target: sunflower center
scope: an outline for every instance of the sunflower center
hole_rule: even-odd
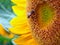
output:
[[[54,16],[54,12],[53,7],[52,9],[49,5],[45,4],[47,5],[40,6],[37,12],[38,14],[38,19],[41,27],[46,25],[50,24],[50,23],[52,20]]]

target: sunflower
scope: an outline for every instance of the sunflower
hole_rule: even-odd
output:
[[[39,44],[44,45],[55,45],[53,44],[58,45],[60,44],[60,39],[59,41],[60,37],[59,38],[60,31],[57,29],[60,29],[60,28],[57,27],[60,27],[60,25],[57,24],[60,23],[59,20],[60,19],[58,14],[57,13],[56,15],[57,11],[55,11],[59,9],[57,4],[57,2],[58,2],[60,1],[55,1],[55,2],[52,0],[52,2],[47,0],[41,0],[43,1],[35,0],[29,0],[28,3],[29,1],[28,6],[28,10],[27,10],[26,6],[27,8],[27,0],[12,0],[12,3],[13,1],[16,5],[12,7],[13,10],[17,16],[13,19],[12,19],[10,23],[13,27],[8,29],[15,34],[19,34],[21,36],[14,41],[18,44],[16,45],[41,45]],[[30,21],[28,24],[27,12],[28,12],[29,20]],[[31,29],[29,24],[29,23],[31,24]],[[58,9],[56,9],[57,7]],[[52,35],[54,36],[51,36]]]

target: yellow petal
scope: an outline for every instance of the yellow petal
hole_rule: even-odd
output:
[[[12,6],[12,8],[14,12],[16,15],[21,17],[22,15],[26,16],[26,8],[25,7],[17,6]]]
[[[1,26],[3,25],[0,25],[0,35],[5,36],[6,38],[6,36],[10,38],[13,38],[14,36],[14,34],[11,34],[10,32],[10,34],[4,30],[5,29]]]
[[[6,36],[7,34],[7,33],[2,26],[1,24],[0,27],[0,35]]]
[[[21,28],[19,27],[16,27],[8,29],[13,33],[16,34],[24,34],[30,32],[29,28],[24,28],[26,27]]]
[[[11,0],[11,1],[20,6],[22,3],[22,5],[26,5],[26,0]]]
[[[16,45],[38,45],[38,44],[34,39],[32,36],[31,31],[29,34],[23,35],[21,36],[17,39],[14,41],[18,44]]]
[[[15,27],[16,26],[22,26],[24,24],[28,25],[28,23],[27,19],[23,17],[24,18],[20,17],[15,17],[17,18],[12,19],[10,23],[11,25]]]
[[[14,33],[13,35],[12,33],[8,35],[9,38],[13,38],[14,37]]]

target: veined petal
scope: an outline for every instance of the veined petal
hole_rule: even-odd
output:
[[[22,5],[20,4],[25,5],[26,5],[26,0],[10,0],[13,2],[18,5]]]
[[[28,34],[20,36],[21,37],[15,40],[15,41],[17,44],[18,45],[38,45],[38,44],[34,39],[32,36],[31,32]]]
[[[12,6],[13,10],[17,16],[23,16],[22,15],[26,16],[26,8],[17,6]],[[24,17],[22,17],[22,18],[23,18]]]
[[[13,19],[12,19],[10,23],[11,25],[15,27],[16,26],[22,26],[24,24],[28,25],[28,22],[26,18],[25,17],[21,18],[23,17],[17,17]]]
[[[24,34],[30,32],[29,26],[28,28],[26,27],[22,27],[18,26],[18,27],[11,28],[9,29],[12,33],[19,34]]]
[[[6,36],[7,32],[3,29],[2,25],[0,25],[0,35]]]

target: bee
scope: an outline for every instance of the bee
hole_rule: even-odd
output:
[[[35,12],[34,8],[31,12],[28,12],[27,16],[28,14],[28,17],[29,19],[31,15],[35,13]]]

